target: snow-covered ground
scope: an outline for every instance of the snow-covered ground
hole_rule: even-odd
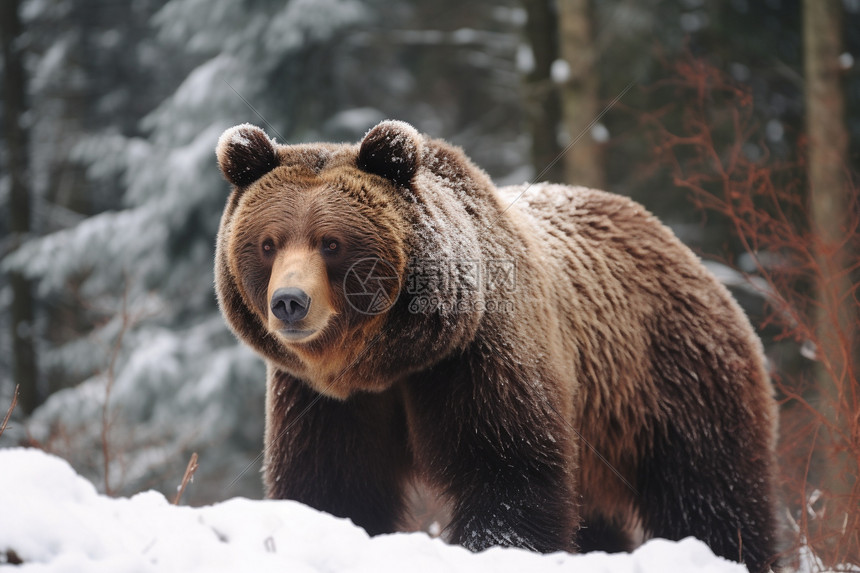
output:
[[[111,498],[98,494],[93,484],[76,474],[66,461],[35,449],[0,449],[0,564],[6,561],[12,550],[24,565],[0,565],[0,570],[23,572],[147,572],[151,571],[202,572],[374,572],[534,572],[548,571],[664,573],[668,571],[723,573],[747,571],[740,565],[715,557],[705,545],[692,538],[677,542],[653,539],[632,554],[538,555],[523,550],[495,548],[477,555],[420,533],[384,535],[373,538],[347,520],[336,518],[291,501],[233,499],[207,507],[172,506],[159,492],[148,491],[129,498]]]

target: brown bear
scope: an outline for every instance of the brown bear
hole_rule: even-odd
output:
[[[221,172],[232,185],[217,239],[216,284],[220,307],[234,332],[266,359],[268,370],[264,475],[268,497],[293,499],[356,522],[372,534],[396,531],[405,510],[405,490],[416,476],[432,485],[449,504],[448,539],[475,551],[499,544],[543,552],[629,549],[644,537],[699,537],[720,555],[763,571],[776,552],[774,454],[777,414],[758,339],[740,308],[689,249],[640,205],[624,197],[586,188],[541,184],[499,189],[457,148],[422,135],[405,122],[385,121],[370,130],[359,144],[276,145],[261,129],[245,124],[226,131],[216,146]]]

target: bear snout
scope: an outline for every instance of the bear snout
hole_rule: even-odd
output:
[[[310,309],[311,299],[307,293],[301,289],[296,287],[286,287],[277,289],[273,294],[270,304],[271,310],[274,316],[288,325],[292,325],[306,317]]]
[[[267,308],[262,309],[269,315],[265,318],[269,332],[287,343],[308,342],[310,338],[323,331],[335,313],[326,265],[320,252],[307,249],[285,249],[278,252],[272,264],[267,292]]]

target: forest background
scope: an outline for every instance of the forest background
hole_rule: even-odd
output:
[[[223,129],[242,122],[258,123],[281,142],[356,141],[378,120],[397,117],[460,146],[500,184],[547,180],[596,186],[632,197],[658,215],[704,259],[740,300],[763,339],[781,405],[780,485],[795,543],[809,543],[827,563],[860,563],[860,386],[858,382],[858,164],[860,142],[860,0],[438,0],[432,3],[413,0],[2,0],[0,82],[0,416],[16,401],[0,446],[31,445],[58,454],[110,495],[126,495],[148,488],[172,491],[192,451],[199,453],[200,469],[184,500],[197,505],[240,495],[260,497],[259,458],[263,429],[264,364],[230,335],[215,304],[212,263],[217,223],[229,189],[215,168],[214,145]]]

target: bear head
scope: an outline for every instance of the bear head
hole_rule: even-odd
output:
[[[378,347],[365,358],[363,352],[371,344],[390,349],[389,340],[376,341],[381,336],[399,339],[398,354],[417,367],[427,361],[417,354],[433,351],[445,355],[440,346],[455,343],[466,335],[442,330],[443,316],[412,316],[401,309],[405,301],[397,299],[408,271],[409,259],[430,239],[415,236],[420,193],[414,180],[426,153],[425,138],[405,122],[385,121],[372,128],[358,145],[338,144],[277,145],[262,129],[245,123],[225,131],[215,150],[222,174],[234,187],[222,219],[216,258],[216,285],[222,310],[236,333],[276,366],[310,383],[315,389],[333,397],[344,397],[356,390],[382,390],[402,372]],[[343,375],[349,368],[354,375]]]

